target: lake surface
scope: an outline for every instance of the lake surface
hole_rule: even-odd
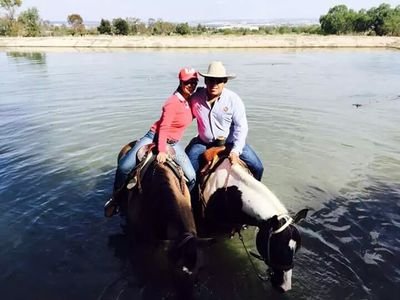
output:
[[[250,129],[248,140],[265,164],[264,182],[293,213],[307,206],[312,213],[300,224],[304,245],[297,255],[293,278],[293,289],[284,295],[277,294],[269,284],[258,281],[240,242],[237,238],[204,249],[205,265],[195,286],[195,299],[395,299],[400,287],[400,52],[391,50],[317,50],[153,50],[80,52],[76,50],[40,53],[0,51],[0,293],[2,299],[173,299],[176,295],[160,249],[157,260],[149,262],[135,255],[121,229],[118,216],[108,220],[103,217],[103,205],[111,193],[117,153],[124,144],[143,135],[159,116],[161,106],[177,85],[176,75],[180,67],[189,65],[204,72],[211,60],[223,60],[229,72],[238,74],[227,86],[238,93],[245,102]],[[254,248],[254,232],[250,228],[245,235],[247,247]],[[195,135],[196,129],[194,123],[185,134],[185,142]],[[264,270],[263,264],[256,263],[260,271]]]

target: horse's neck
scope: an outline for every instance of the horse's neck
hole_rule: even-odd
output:
[[[287,210],[276,196],[263,184],[250,175],[244,168],[239,165],[235,165],[231,166],[229,160],[225,160],[210,177],[208,181],[209,181],[204,191],[204,195],[206,200],[219,188],[226,188],[230,186],[237,186],[240,191],[241,191],[242,209],[246,214],[259,220],[267,220],[275,215],[287,214]]]

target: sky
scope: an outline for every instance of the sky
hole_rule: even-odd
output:
[[[84,21],[98,21],[103,18],[110,20],[117,18],[135,17],[145,21],[151,18],[174,22],[186,22],[216,20],[238,20],[243,19],[247,20],[294,19],[317,19],[335,5],[344,4],[349,8],[356,10],[363,8],[367,9],[378,6],[382,3],[387,3],[394,7],[400,4],[400,0],[343,0],[339,1],[329,0],[205,0],[195,1],[173,0],[22,0],[22,5],[18,12],[34,6],[39,10],[39,15],[43,20],[56,21],[65,21],[68,15],[75,13],[80,14]]]

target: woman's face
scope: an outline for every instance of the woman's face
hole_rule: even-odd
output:
[[[198,80],[194,78],[187,81],[181,81],[180,84],[183,95],[186,98],[190,97],[194,92],[196,89],[198,81]]]

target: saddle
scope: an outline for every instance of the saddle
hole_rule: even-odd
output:
[[[230,149],[224,146],[216,146],[208,149],[203,153],[204,163],[205,163],[203,167],[200,172],[201,176],[201,181],[200,188],[203,189],[207,182],[210,176],[219,166],[225,159],[229,157]],[[237,161],[240,165],[252,175],[245,162],[240,159]]]
[[[154,161],[156,158],[155,149],[156,151],[156,146],[153,142],[152,144],[145,145],[140,148],[137,153],[136,158],[137,163],[135,168],[131,172],[128,177],[126,188],[131,191],[136,185],[140,193],[141,191],[141,183],[145,174],[149,167]],[[187,178],[185,178],[181,167],[172,159],[167,159],[166,164],[174,173],[178,178],[184,177],[187,183]],[[174,158],[176,154],[172,146],[167,145],[167,153],[169,157]]]
[[[218,146],[216,147],[212,147],[206,150],[203,154],[203,156],[205,164],[203,168],[202,168],[200,172],[202,176],[203,177],[212,172],[219,164],[217,165],[218,162],[221,163],[223,159],[221,158],[227,158],[228,156],[227,150],[225,146]]]

